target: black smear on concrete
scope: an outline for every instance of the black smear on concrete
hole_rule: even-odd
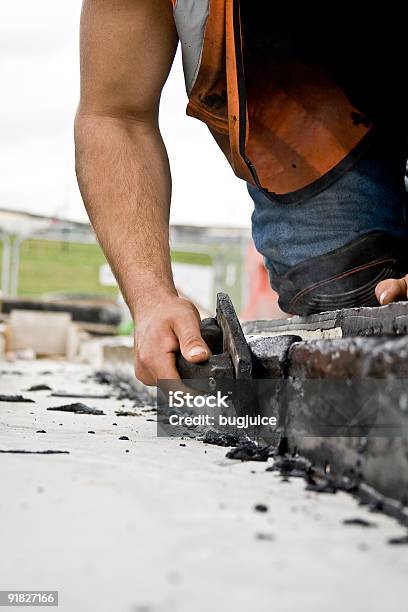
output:
[[[77,414],[100,415],[106,414],[101,410],[86,405],[81,403],[72,403],[74,404],[62,405],[64,406],[50,407],[46,409],[49,411],[56,411],[69,412]]]
[[[44,434],[48,433],[44,430],[39,430],[37,431],[36,432],[36,433],[40,434]]]
[[[13,371],[1,370],[0,373],[0,375],[12,375],[21,376],[22,374],[22,372],[20,371]]]
[[[388,540],[388,544],[393,545],[408,545],[408,534],[398,537],[391,538]]]
[[[267,533],[257,533],[256,535],[256,539],[260,541],[274,541],[275,538],[273,534]]]
[[[124,441],[129,441],[129,437],[127,436],[121,436],[117,439]]]
[[[17,450],[0,450],[0,454],[26,454],[30,455],[34,454],[39,455],[44,455],[65,454],[70,454],[70,451],[52,450],[37,451]]]
[[[363,518],[357,517],[356,518],[352,518],[343,520],[343,524],[349,526],[358,526],[368,528],[374,527],[378,526],[374,523]]]
[[[52,390],[48,385],[44,384],[36,384],[38,385],[34,385],[27,389],[28,392],[45,391],[52,391]]]
[[[35,401],[31,399],[27,398],[22,397],[24,396],[18,395],[1,395],[0,393],[0,402],[4,402],[23,403],[35,403]]]
[[[108,399],[112,396],[108,394],[100,395],[102,394],[82,393],[71,393],[64,391],[59,391],[51,393],[51,397],[69,398],[86,399]]]

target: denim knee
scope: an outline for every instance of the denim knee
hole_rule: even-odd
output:
[[[400,239],[408,239],[407,206],[407,194],[404,181],[406,166],[406,156],[405,147],[395,148],[384,140],[379,140],[356,164],[352,169],[327,188],[316,195],[298,204],[282,204],[278,199],[264,193],[256,187],[248,185],[249,192],[254,202],[254,211],[252,217],[252,233],[257,250],[263,255],[274,286],[274,277],[283,275],[292,267],[307,259],[329,253],[368,233],[377,231],[389,233]]]

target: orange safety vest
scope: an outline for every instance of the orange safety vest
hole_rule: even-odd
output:
[[[186,114],[205,122],[238,176],[284,202],[295,202],[321,190],[350,168],[367,147],[372,127],[353,105],[334,80],[321,69],[296,59],[268,59],[250,75],[244,73],[243,39],[239,0],[172,0],[176,26],[181,44],[186,85],[189,101]]]

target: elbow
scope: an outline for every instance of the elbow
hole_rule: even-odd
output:
[[[111,107],[110,106],[94,107],[80,102],[75,119],[75,129],[76,133],[80,133],[82,127],[87,125],[91,126],[96,125],[124,127],[139,126],[158,126],[158,106],[151,108],[139,108],[132,105],[127,106],[123,105]]]

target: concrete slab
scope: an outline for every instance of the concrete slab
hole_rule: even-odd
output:
[[[301,336],[303,340],[326,339],[344,337],[380,335],[402,335],[408,333],[408,302],[395,302],[384,306],[372,307],[347,308],[342,310],[330,311],[304,316],[295,316],[284,319],[261,320],[244,322],[242,326],[245,334],[271,336],[293,334]]]
[[[154,412],[143,412],[139,417],[117,417],[115,410],[133,408],[133,402],[111,399],[88,400],[84,403],[103,409],[107,416],[80,415],[46,411],[47,407],[69,402],[49,395],[48,391],[26,392],[32,384],[46,383],[54,390],[105,392],[106,388],[87,381],[88,367],[42,361],[0,365],[0,389],[3,394],[21,393],[35,400],[36,404],[0,404],[0,449],[67,450],[70,455],[22,455],[0,454],[0,589],[60,590],[60,609],[65,612],[190,612],[235,610],[290,611],[342,610],[399,612],[405,607],[408,546],[390,546],[387,539],[404,533],[402,528],[389,518],[370,513],[345,494],[319,495],[305,491],[304,481],[295,478],[285,483],[275,472],[265,472],[267,463],[239,463],[225,459],[226,449],[191,440],[157,438]],[[376,524],[370,528],[343,525],[344,520],[359,517]],[[255,512],[255,504],[266,504],[268,512]],[[127,435],[130,441],[118,440]]]

